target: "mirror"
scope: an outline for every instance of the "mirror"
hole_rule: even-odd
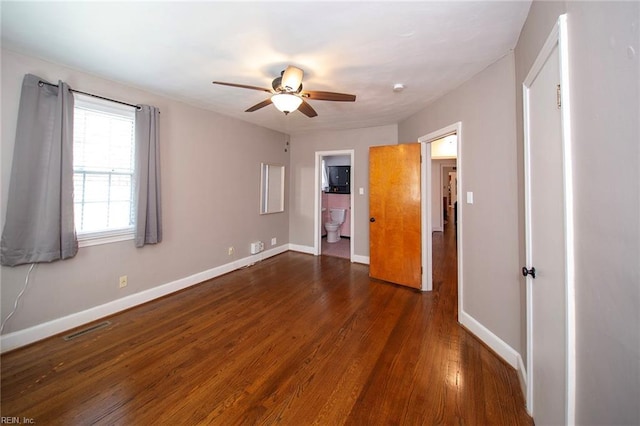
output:
[[[266,214],[282,212],[284,211],[284,199],[285,167],[281,165],[276,165],[261,163],[261,181],[260,204],[260,214]]]

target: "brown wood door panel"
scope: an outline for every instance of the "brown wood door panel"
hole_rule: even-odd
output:
[[[371,147],[369,153],[370,181],[370,269],[370,277],[420,289],[422,285],[421,260],[421,176],[420,155],[421,151],[419,143]]]

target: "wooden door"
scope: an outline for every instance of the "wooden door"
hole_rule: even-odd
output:
[[[547,55],[539,69],[532,71],[533,78],[525,80],[525,160],[526,252],[527,264],[522,270],[527,279],[528,342],[528,407],[537,424],[565,424],[567,420],[567,334],[566,309],[567,303],[565,279],[566,275],[566,244],[563,148],[561,108],[558,99],[558,89],[560,81],[559,49],[557,45]]]
[[[369,151],[370,219],[370,277],[420,289],[422,284],[421,259],[421,170],[420,158],[421,150],[419,143],[371,147]]]

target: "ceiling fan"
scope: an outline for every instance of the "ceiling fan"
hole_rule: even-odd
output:
[[[247,109],[245,112],[253,112],[266,106],[273,103],[277,109],[287,114],[296,110],[299,110],[308,117],[317,117],[317,113],[305,99],[330,101],[353,102],[357,99],[355,95],[331,92],[303,90],[302,79],[304,73],[302,69],[289,65],[285,70],[281,72],[281,76],[274,79],[272,83],[272,89],[263,88],[255,86],[224,82],[217,81],[213,81],[213,84],[263,91],[272,94],[269,98]]]

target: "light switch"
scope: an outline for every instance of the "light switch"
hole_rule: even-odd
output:
[[[467,204],[473,204],[473,192],[467,192],[466,194],[466,198]]]
[[[364,189],[365,188],[361,187],[359,189],[359,195],[364,195]]]

